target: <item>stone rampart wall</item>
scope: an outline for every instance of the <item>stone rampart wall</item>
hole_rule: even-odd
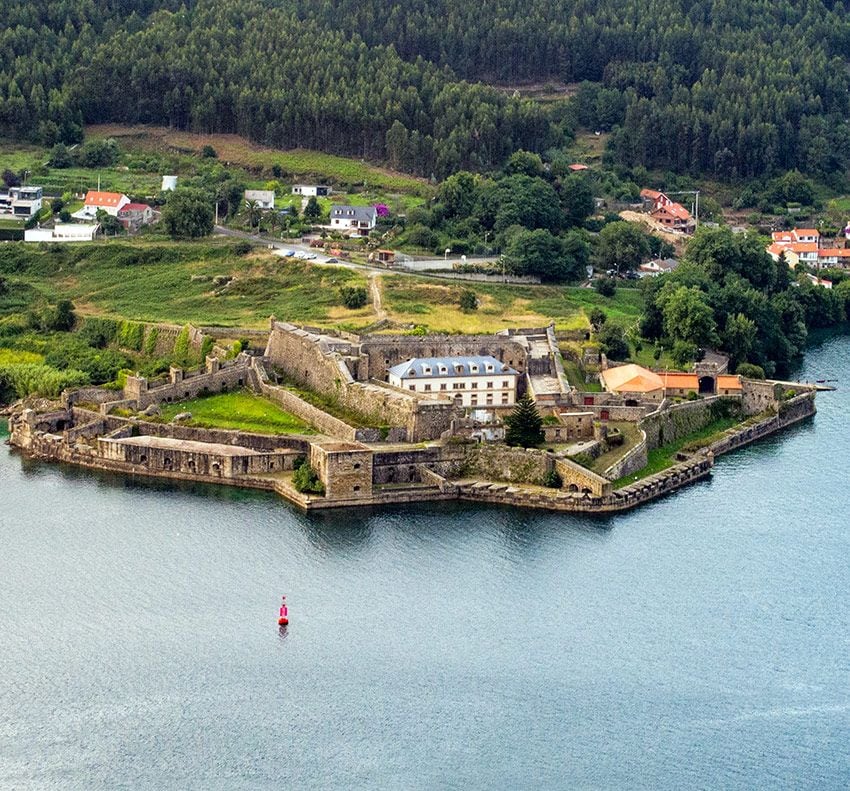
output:
[[[608,496],[611,492],[611,485],[609,481],[593,472],[567,458],[558,458],[555,462],[555,469],[562,479],[562,488],[569,492],[579,492],[597,497]]]
[[[260,392],[265,396],[292,414],[308,423],[320,432],[332,437],[353,441],[357,439],[357,430],[344,422],[310,404],[286,389],[263,382],[260,382]]]
[[[275,324],[269,338],[266,355],[270,363],[298,383],[314,391],[333,398],[342,406],[357,412],[372,420],[376,426],[383,425],[405,430],[408,441],[418,441],[437,438],[450,427],[451,420],[459,413],[452,400],[411,393],[369,382],[355,381],[344,360],[316,335],[289,325]]]
[[[715,420],[715,404],[720,405],[725,402],[729,404],[729,409],[741,414],[740,400],[733,397],[716,396],[709,398],[674,405],[652,412],[640,421],[639,426],[645,433],[648,451],[673,442],[674,442],[700,430]]]
[[[476,477],[486,480],[543,485],[546,477],[554,469],[554,458],[552,454],[532,449],[513,448],[501,445],[470,445],[468,449],[464,473],[468,477]]]
[[[175,369],[174,381],[151,387],[145,379],[138,377],[127,377],[122,400],[132,402],[139,411],[151,405],[176,402],[209,394],[246,387],[257,389],[256,377],[250,363],[250,358],[242,353],[233,363],[224,364],[215,370],[186,374],[179,369]]]
[[[775,407],[777,403],[777,387],[775,382],[770,380],[759,380],[743,379],[743,406],[744,414],[748,416],[759,414]]]
[[[614,481],[637,472],[645,467],[648,462],[648,451],[646,433],[641,429],[641,440],[622,457],[603,472],[604,477],[612,481]]]

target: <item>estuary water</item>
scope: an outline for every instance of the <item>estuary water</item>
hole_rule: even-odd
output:
[[[306,517],[274,496],[213,487],[161,484],[25,461],[0,445],[0,789],[722,789],[850,788],[850,338],[830,338],[809,353],[800,378],[838,379],[839,392],[820,394],[816,418],[773,439],[719,460],[712,478],[629,514],[598,520],[468,505],[433,505]],[[292,623],[284,633],[275,625],[280,594],[288,594]]]

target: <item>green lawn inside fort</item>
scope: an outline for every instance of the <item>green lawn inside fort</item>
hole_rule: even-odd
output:
[[[161,418],[165,421],[171,421],[177,414],[191,412],[192,418],[183,422],[183,425],[210,428],[233,429],[252,433],[273,434],[310,434],[315,432],[310,426],[268,399],[245,390],[216,394],[163,406]]]
[[[722,438],[725,433],[731,429],[739,429],[764,417],[762,414],[753,418],[743,419],[732,417],[720,418],[713,421],[701,429],[676,441],[648,451],[648,464],[637,472],[623,477],[612,482],[614,489],[626,486],[636,481],[666,470],[677,462],[677,454],[683,451],[692,452],[710,445]]]

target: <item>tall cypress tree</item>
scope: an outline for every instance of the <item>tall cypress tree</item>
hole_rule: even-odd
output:
[[[517,403],[513,411],[504,421],[507,428],[505,440],[508,445],[528,448],[540,446],[544,441],[543,422],[534,402],[526,393]]]

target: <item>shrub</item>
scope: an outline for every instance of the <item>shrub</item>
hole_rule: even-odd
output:
[[[89,345],[96,348],[104,348],[115,340],[119,331],[119,322],[113,319],[93,317],[88,317],[79,333],[81,338]]]
[[[349,309],[358,309],[364,307],[367,301],[367,292],[365,287],[359,286],[343,286],[340,290],[340,297],[344,306]]]
[[[136,351],[141,351],[144,339],[144,325],[138,322],[126,321],[122,321],[118,336],[118,342],[119,346]]]
[[[185,325],[178,334],[174,344],[173,355],[176,362],[183,364],[188,363],[189,359],[190,325]]]
[[[294,469],[292,480],[295,489],[300,492],[313,493],[321,495],[325,495],[325,488],[314,469],[307,463],[305,458],[298,467]]]
[[[201,363],[204,364],[207,356],[210,355],[213,350],[214,344],[214,339],[210,336],[204,336],[203,342],[202,342],[200,355]]]
[[[149,329],[144,341],[143,352],[146,356],[152,357],[156,351],[159,333],[158,327],[154,326]]]
[[[243,240],[236,243],[233,249],[235,254],[241,256],[247,255],[249,253],[253,250],[253,246],[248,240]]]
[[[764,369],[761,366],[749,363],[742,363],[737,366],[736,371],[737,374],[750,379],[764,380],[766,377]]]
[[[543,485],[549,488],[560,489],[563,485],[563,480],[559,473],[553,469],[545,475],[543,482]]]
[[[596,278],[593,282],[595,290],[601,295],[607,297],[613,297],[616,292],[617,283],[614,279],[606,276],[604,277]]]
[[[478,302],[475,292],[469,289],[464,289],[460,295],[458,303],[460,308],[465,312],[477,310]]]
[[[71,369],[60,371],[48,365],[42,364],[14,364],[0,367],[0,403],[10,401],[16,397],[21,398],[31,395],[37,395],[45,397],[56,397],[66,388],[82,386],[89,383],[89,376],[82,371]]]

